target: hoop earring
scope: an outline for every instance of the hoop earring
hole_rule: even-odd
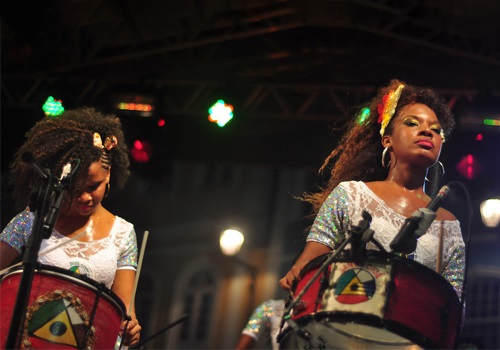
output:
[[[444,176],[445,172],[445,169],[443,164],[438,159],[437,164],[439,164],[440,165],[442,172],[439,178],[440,179]],[[431,182],[427,177],[427,176],[424,177],[425,181]]]
[[[388,164],[385,164],[385,158],[387,153],[388,147],[389,146],[386,146],[383,151],[382,154],[382,159],[381,163],[383,168],[389,168],[389,167],[391,163],[391,161],[388,162]]]
[[[443,164],[441,163],[443,162],[437,161],[437,163],[441,166],[442,172],[441,176],[439,177],[441,178],[443,177],[445,173],[445,169]]]
[[[106,185],[104,196],[105,197],[107,197],[109,194],[110,190],[110,186],[109,181]]]

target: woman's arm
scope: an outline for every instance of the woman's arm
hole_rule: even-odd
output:
[[[6,268],[10,266],[15,259],[20,257],[20,256],[19,252],[8,244],[2,241],[0,241],[0,270],[4,270]]]
[[[254,338],[247,334],[242,333],[235,348],[235,350],[239,350],[252,349],[254,346],[256,342],[256,341]]]
[[[125,341],[124,340],[125,345],[133,345],[139,342],[140,338],[140,332],[142,328],[139,323],[136,317],[134,301],[133,303],[132,297],[135,280],[136,272],[135,270],[127,269],[121,269],[116,272],[112,288],[112,290],[124,303],[128,314],[132,319],[128,324],[128,328],[126,332]],[[126,320],[122,325],[122,327],[126,325]]]
[[[280,279],[279,284],[282,288],[286,290],[290,290],[295,279],[299,277],[301,271],[308,262],[321,255],[329,253],[331,250],[331,248],[323,244],[313,241],[308,241],[305,246],[304,249],[294,264],[284,277]]]

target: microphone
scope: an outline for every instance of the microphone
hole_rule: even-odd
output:
[[[450,187],[447,184],[440,189],[438,193],[429,203],[427,207],[416,210],[411,217],[407,218],[396,236],[390,244],[390,246],[393,251],[405,254],[409,254],[416,250],[417,242],[417,238],[423,235],[427,230],[436,217],[436,211],[440,206],[440,202],[450,193]]]
[[[427,206],[426,208],[430,210],[435,212],[439,207],[440,202],[446,197],[447,197],[450,191],[450,188],[447,184],[440,189],[438,193],[431,201]]]
[[[71,174],[72,167],[71,163],[66,163],[68,164],[65,164],[62,170],[61,177],[60,176],[60,181],[64,180],[69,174]]]
[[[31,165],[34,169],[42,178],[46,179],[50,177],[50,173],[49,169],[45,168],[42,167],[32,153],[28,152],[24,152],[21,156],[21,159],[25,162]]]

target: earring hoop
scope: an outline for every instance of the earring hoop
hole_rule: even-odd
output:
[[[389,167],[391,163],[390,159],[388,163],[389,164],[385,164],[385,160],[388,148],[388,146],[386,146],[383,151],[382,154],[382,159],[381,163],[383,168],[389,168]]]
[[[445,173],[445,169],[444,166],[442,162],[438,160],[436,163],[437,164],[439,164],[441,168],[442,172],[439,177],[440,180],[444,175]],[[427,177],[427,176],[424,177],[425,181],[431,182]]]
[[[437,163],[441,166],[442,172],[441,177],[443,177],[445,173],[445,169],[443,163],[438,160]]]
[[[110,189],[110,185],[109,181],[106,185],[104,196],[105,197],[107,197],[109,195]]]

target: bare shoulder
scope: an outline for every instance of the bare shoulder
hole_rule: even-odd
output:
[[[457,219],[454,214],[447,210],[443,208],[439,208],[437,212],[437,220],[455,221]]]
[[[385,181],[371,181],[369,182],[365,182],[365,184],[370,190],[375,191],[386,188],[387,186],[387,182]]]

